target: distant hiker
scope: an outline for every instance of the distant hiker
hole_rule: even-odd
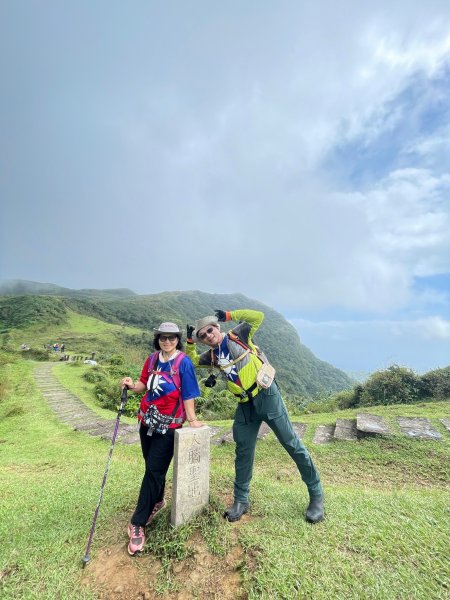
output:
[[[229,390],[237,397],[238,405],[234,416],[233,435],[236,445],[234,495],[234,502],[223,514],[228,521],[238,521],[249,510],[249,489],[252,476],[257,435],[263,420],[272,429],[282,445],[294,461],[309,492],[310,501],[306,511],[306,520],[312,523],[316,523],[324,519],[324,497],[319,475],[305,446],[294,431],[274,376],[274,369],[268,365],[266,358],[252,340],[253,336],[260,326],[264,318],[263,312],[252,310],[239,310],[231,311],[215,310],[215,316],[208,316],[196,321],[195,326],[187,325],[187,342],[186,351],[196,366],[209,367],[210,373],[207,383],[211,388],[215,383],[215,368],[226,379]],[[226,334],[221,332],[219,322],[238,321],[238,325]],[[210,346],[211,350],[198,354],[194,342],[199,342]]]
[[[200,427],[204,425],[195,416],[195,400],[200,394],[192,361],[182,351],[181,333],[176,323],[164,322],[155,330],[154,343],[155,352],[146,359],[139,380],[134,383],[131,377],[126,377],[121,381],[122,388],[126,385],[132,391],[145,394],[141,400],[139,414],[141,447],[146,466],[135,511],[128,527],[129,540],[128,551],[131,556],[143,550],[145,540],[145,526],[149,524],[155,515],[165,505],[164,494],[166,476],[174,451],[174,433],[187,419],[191,427]]]
[[[61,352],[64,352],[65,348],[65,344],[63,343],[62,343],[60,348]]]

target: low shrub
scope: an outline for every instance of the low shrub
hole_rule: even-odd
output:
[[[420,379],[421,387],[421,395],[424,397],[432,397],[438,400],[443,400],[450,399],[450,367],[445,367],[445,368],[433,370],[424,374]]]
[[[365,383],[361,395],[361,405],[387,405],[405,403],[411,403],[420,399],[420,389],[421,387],[419,377],[412,370],[396,365],[392,365],[388,369],[373,373]]]
[[[354,408],[360,406],[361,401],[361,397],[363,390],[363,386],[359,384],[350,390],[345,390],[337,393],[334,398],[335,398],[337,407],[342,410],[345,409]]]
[[[324,413],[335,412],[337,409],[337,403],[334,398],[330,398],[328,401],[318,402],[312,402],[308,404],[303,413]]]
[[[0,367],[8,364],[12,364],[18,361],[18,353],[4,350],[0,352]]]
[[[121,397],[120,381],[122,377],[117,377],[116,373],[110,374],[112,373],[101,373],[101,378],[95,385],[94,392],[99,402],[102,407],[113,411],[117,411],[120,405]],[[127,403],[124,410],[124,414],[131,416],[135,416],[139,407],[141,396],[138,394],[129,394]]]
[[[211,420],[232,419],[236,409],[236,398],[224,386],[223,382],[218,382],[215,388],[208,388],[200,384],[201,395],[196,401],[196,411],[201,418],[207,420]]]
[[[30,349],[22,352],[24,358],[25,358],[42,362],[45,362],[50,360],[50,354],[47,350],[41,349],[34,349],[32,348]]]
[[[126,360],[124,356],[120,355],[115,355],[108,358],[107,363],[112,366],[122,366],[126,364]]]
[[[99,367],[93,367],[93,368],[85,372],[83,376],[85,380],[89,382],[90,383],[98,383],[102,381],[105,377],[105,375]]]

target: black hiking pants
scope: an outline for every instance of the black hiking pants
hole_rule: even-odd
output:
[[[140,436],[142,453],[145,461],[145,473],[142,482],[136,508],[131,520],[132,524],[144,527],[156,503],[163,500],[165,487],[166,475],[173,457],[174,449],[174,440],[175,428],[169,429],[166,434],[161,434],[154,432],[152,436],[147,436],[148,428],[141,424],[139,432]]]

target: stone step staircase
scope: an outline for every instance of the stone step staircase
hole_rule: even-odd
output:
[[[85,432],[93,436],[98,436],[104,439],[112,440],[116,420],[102,418],[89,408],[76,396],[62,386],[52,373],[53,363],[41,363],[35,369],[34,376],[38,385],[52,410],[60,420],[70,426],[75,430]],[[139,441],[138,426],[120,423],[116,439],[117,441],[126,444],[132,444]]]
[[[115,419],[105,419],[99,416],[68,390],[62,386],[52,373],[53,363],[41,363],[35,368],[34,375],[37,383],[48,403],[59,419],[76,430],[111,441],[115,425]],[[336,440],[355,441],[366,437],[383,436],[391,436],[392,432],[385,420],[380,416],[367,413],[358,413],[355,419],[337,419],[335,425],[320,425],[316,428],[313,439],[314,444],[327,444]],[[400,429],[407,437],[419,439],[442,440],[443,436],[434,428],[430,420],[422,417],[396,417]],[[120,424],[116,440],[125,444],[133,444],[139,442],[138,425]],[[234,442],[232,430],[226,430],[222,427],[210,426],[211,444],[218,445]],[[262,423],[258,435],[259,440],[265,439],[272,431],[266,423]],[[294,430],[302,439],[307,427],[306,423],[293,423]],[[446,429],[450,432],[450,418],[439,419]]]

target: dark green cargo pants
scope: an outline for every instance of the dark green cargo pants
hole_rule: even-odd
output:
[[[260,391],[252,401],[239,404],[236,409],[233,427],[233,434],[236,445],[234,495],[236,501],[243,502],[248,502],[250,482],[252,477],[257,434],[263,420],[273,430],[277,438],[296,464],[302,478],[308,489],[310,496],[318,496],[322,494],[322,489],[319,475],[308,452],[303,443],[294,431],[276,382],[275,381],[269,389]]]

